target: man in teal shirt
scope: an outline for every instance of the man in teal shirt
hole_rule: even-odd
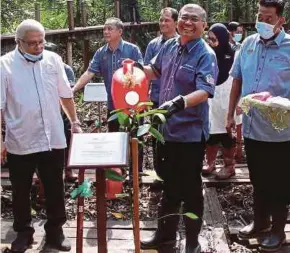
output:
[[[290,202],[290,186],[289,182],[290,174],[290,126],[282,131],[276,131],[259,113],[256,109],[251,109],[248,115],[243,115],[243,133],[250,177],[254,190],[254,221],[239,232],[239,237],[243,239],[262,236],[263,232],[270,231],[261,242],[261,249],[267,251],[277,251],[285,240],[284,228],[286,223],[288,210],[287,206]],[[286,19],[282,15],[285,3],[281,0],[260,0],[257,18],[256,26],[258,33],[248,37],[243,43],[241,49],[238,53],[232,68],[231,73],[234,79],[231,93],[227,125],[229,133],[234,125],[234,112],[241,95],[243,97],[249,94],[266,91],[270,92],[273,96],[279,96],[290,99],[290,36],[286,34],[282,26]]]

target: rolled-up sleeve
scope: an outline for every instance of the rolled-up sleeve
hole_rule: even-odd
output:
[[[135,47],[133,55],[134,59],[133,60],[138,62],[143,65],[144,63],[141,51],[140,50],[138,47]]]
[[[211,99],[214,96],[215,86],[218,76],[218,69],[216,57],[213,53],[208,53],[204,55],[203,55],[200,60],[197,66],[196,75],[196,89],[199,90],[203,90],[208,92]]]
[[[58,89],[59,97],[64,98],[72,98],[73,96],[73,94],[64,68],[64,64],[60,56],[57,56],[56,61],[56,63],[58,67],[58,81],[57,85]]]
[[[153,57],[153,52],[152,43],[149,43],[146,49],[144,60],[144,64],[147,65],[151,62],[150,61]]]
[[[92,61],[91,60],[90,64],[88,68],[88,71],[93,73],[96,74],[100,73],[101,71],[101,52],[99,48],[94,55]]]
[[[241,62],[242,49],[241,49],[236,53],[235,57],[234,62],[230,71],[230,74],[233,78],[238,79],[242,79]]]

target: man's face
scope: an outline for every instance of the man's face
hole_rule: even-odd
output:
[[[173,19],[172,17],[172,13],[169,11],[164,11],[162,15],[160,17],[159,22],[160,32],[165,35],[174,33],[176,30],[176,23]]]
[[[205,20],[202,20],[202,9],[193,7],[189,7],[181,10],[178,20],[178,29],[180,36],[188,41],[190,41],[197,38],[200,38],[204,31],[205,26],[206,24]]]
[[[37,55],[43,52],[44,48],[44,46],[46,42],[44,38],[44,34],[40,33],[42,32],[34,31],[30,31],[26,33],[25,37],[19,40],[18,45],[20,46],[21,50],[25,52],[33,55]]]
[[[259,22],[263,22],[271,25],[275,25],[274,29],[274,33],[279,29],[281,28],[284,22],[283,23],[283,18],[278,16],[276,12],[276,8],[274,7],[267,7],[259,5],[257,17],[257,19]]]
[[[122,29],[119,29],[115,26],[117,25],[109,24],[105,24],[104,27],[103,33],[105,41],[108,43],[113,42],[115,42],[121,39],[122,31]]]

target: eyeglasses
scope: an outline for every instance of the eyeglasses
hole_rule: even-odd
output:
[[[196,23],[200,21],[204,22],[203,21],[203,19],[202,21],[199,17],[195,16],[182,15],[180,18],[183,22],[187,22],[189,20],[194,23]]]
[[[26,41],[22,39],[19,39],[30,47],[35,47],[40,45],[41,46],[45,45],[46,43],[46,41],[45,40],[37,41],[39,42],[35,41],[31,42],[30,41]]]

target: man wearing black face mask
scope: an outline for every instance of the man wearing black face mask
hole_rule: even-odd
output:
[[[64,251],[70,251],[71,247],[69,242],[63,234],[62,226],[66,221],[63,178],[64,151],[66,144],[63,122],[61,116],[60,103],[70,121],[72,128],[72,132],[81,132],[75,109],[72,92],[60,56],[44,49],[45,35],[44,27],[37,21],[28,19],[23,21],[17,28],[15,38],[17,45],[14,50],[1,57],[1,118],[5,117],[6,132],[5,143],[1,140],[1,163],[8,159],[9,175],[12,186],[13,200],[13,214],[14,218],[13,227],[17,233],[17,237],[12,243],[11,248],[12,252],[24,252],[33,242],[34,229],[32,225],[30,193],[33,175],[36,168],[44,187],[46,204],[47,221],[44,226],[46,234],[46,243],[53,248]]]
[[[253,194],[254,200],[254,221],[239,232],[239,237],[247,239],[254,237],[261,237],[260,243],[262,250],[274,252],[279,249],[285,240],[284,228],[286,223],[288,210],[287,206],[290,202],[290,186],[289,182],[290,174],[289,166],[290,162],[290,126],[283,130],[278,131],[273,128],[270,122],[266,121],[256,108],[252,108],[247,115],[243,114],[243,133],[248,166],[251,180],[254,190]],[[227,130],[230,132],[235,123],[234,118],[234,112],[240,96],[267,91],[273,96],[279,96],[290,99],[290,67],[289,63],[290,49],[290,35],[286,34],[281,25],[286,21],[283,16],[284,2],[281,0],[260,0],[256,26],[258,33],[248,37],[243,43],[241,49],[238,53],[235,59],[231,73],[234,79],[231,94],[227,119]],[[270,231],[270,233],[264,233]]]

